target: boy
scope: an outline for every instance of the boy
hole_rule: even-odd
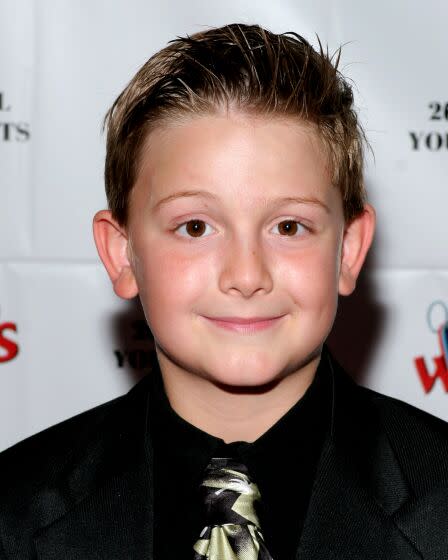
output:
[[[316,51],[298,34],[275,35],[259,27],[233,24],[174,41],[145,64],[114,103],[107,116],[106,189],[110,210],[98,212],[93,221],[97,249],[119,297],[140,297],[155,343],[157,361],[153,372],[126,395],[47,430],[6,451],[1,458],[0,558],[204,559],[441,559],[448,554],[448,434],[446,424],[408,405],[356,386],[332,359],[323,345],[334,321],[338,296],[352,293],[374,232],[374,210],[365,201],[362,170],[363,134],[357,122],[351,90],[326,53]]]

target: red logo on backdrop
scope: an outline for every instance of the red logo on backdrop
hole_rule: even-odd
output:
[[[17,332],[17,327],[15,323],[9,322],[0,323],[0,363],[4,363],[9,361],[13,359],[18,355],[19,349],[18,345],[11,337],[11,332]]]
[[[440,379],[446,392],[448,392],[448,306],[442,301],[435,301],[429,306],[427,314],[428,325],[431,331],[437,335],[438,344],[440,353],[432,358],[432,367],[428,368],[425,358],[422,355],[414,359],[417,372],[425,392],[428,393],[432,390],[437,379]],[[439,320],[434,319],[437,314],[439,314]]]

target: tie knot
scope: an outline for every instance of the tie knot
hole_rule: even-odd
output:
[[[200,489],[206,509],[206,514],[209,525],[221,525],[230,523],[240,525],[252,524],[259,528],[259,521],[255,509],[255,502],[261,498],[257,485],[250,480],[247,467],[233,459],[225,458],[213,458],[207,467]]]

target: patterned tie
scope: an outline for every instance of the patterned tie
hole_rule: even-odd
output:
[[[266,547],[259,526],[259,521],[253,504],[260,499],[260,494],[257,486],[249,478],[247,468],[233,459],[225,458],[213,458],[205,471],[205,477],[201,485],[200,490],[205,504],[207,524],[194,546],[194,560],[273,560]]]

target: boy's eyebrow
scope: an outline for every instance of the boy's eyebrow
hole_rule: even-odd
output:
[[[154,207],[155,210],[164,204],[176,199],[186,197],[203,196],[211,199],[218,200],[217,196],[210,192],[201,190],[189,190],[185,191],[182,191],[175,193],[163,198],[156,203]]]
[[[159,209],[163,205],[171,201],[179,198],[194,197],[199,196],[215,200],[219,200],[218,196],[208,191],[200,190],[187,190],[174,193],[168,196],[163,198],[156,203],[153,210]],[[330,213],[330,209],[324,202],[317,198],[313,197],[299,197],[284,196],[266,200],[267,204],[273,204],[280,205],[286,203],[313,204],[321,207],[328,213]]]

